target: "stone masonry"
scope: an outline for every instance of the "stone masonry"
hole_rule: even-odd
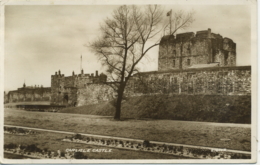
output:
[[[96,93],[91,94],[94,91],[99,91],[99,89],[102,89],[103,83],[107,81],[107,77],[106,75],[102,73],[98,76],[98,71],[96,71],[96,74],[84,74],[84,73],[83,69],[80,74],[76,75],[73,71],[71,76],[64,77],[66,76],[59,71],[55,73],[56,74],[51,76],[51,104],[54,105],[62,105],[71,106],[84,105],[80,102],[82,102],[82,96],[87,93],[83,91],[86,90],[88,94],[85,96],[87,96],[84,100],[90,100],[86,103],[90,103],[91,97],[96,98],[95,95]],[[88,90],[90,86],[90,85],[96,87],[96,88],[92,91]]]
[[[251,66],[240,66],[238,67],[223,67],[201,68],[197,68],[178,70],[173,71],[169,72],[165,71],[149,72],[144,72],[134,76],[129,84],[127,95],[134,96],[132,95],[153,94],[157,93],[166,94],[172,94],[207,95],[251,95]]]
[[[7,95],[6,93],[5,99],[5,103],[20,102],[37,101],[50,101],[51,95],[51,89],[50,87],[36,86],[26,86],[24,82],[24,84],[22,88],[18,88],[17,90],[9,91]]]
[[[177,34],[176,37],[172,35],[165,36],[161,39],[159,47],[159,57],[158,61],[159,71],[164,70],[172,70],[185,69],[197,64],[204,64],[217,63],[221,66],[235,66],[236,62],[236,44],[232,40],[228,38],[224,38],[218,34],[211,33],[211,29],[203,31],[199,31],[195,34],[192,32]]]

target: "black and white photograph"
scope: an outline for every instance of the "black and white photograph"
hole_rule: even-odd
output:
[[[257,154],[256,123],[257,115],[257,69],[257,56],[256,1],[230,0],[221,3],[217,1],[171,1],[131,2],[110,0],[105,3],[100,1],[9,1],[1,2],[1,76],[2,101],[1,114],[3,120],[1,127],[0,163],[100,163],[255,163]]]

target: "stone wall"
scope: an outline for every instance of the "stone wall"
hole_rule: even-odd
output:
[[[77,105],[80,106],[90,104],[95,104],[100,102],[109,101],[113,99],[115,95],[114,91],[113,90],[109,85],[103,84],[99,83],[101,84],[89,84],[85,87],[83,88],[79,88],[78,91]]]
[[[153,72],[141,73],[138,75],[134,75],[127,89],[127,95],[130,96],[146,94],[160,93],[185,94],[195,95],[199,94],[208,95],[251,95],[251,66],[241,66],[239,67],[220,67],[208,68],[192,69],[180,70],[164,72]]]
[[[5,102],[7,103],[8,101],[9,103],[16,102],[20,102],[27,101],[25,102],[32,101],[50,101],[51,99],[51,88],[47,87],[48,88],[40,87],[35,88],[29,87],[26,87],[22,88],[18,88],[18,90],[11,91],[7,94]]]

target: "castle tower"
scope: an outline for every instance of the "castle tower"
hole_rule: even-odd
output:
[[[224,66],[235,66],[236,62],[236,44],[232,40],[228,38],[224,38],[218,34],[212,33],[210,27],[208,30],[198,31],[196,33],[190,32],[177,34],[175,39],[175,35],[170,35],[164,36],[161,40],[159,45],[159,49],[158,70],[174,70],[185,69],[193,67],[201,67]]]

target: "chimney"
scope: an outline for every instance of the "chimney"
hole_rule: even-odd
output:
[[[212,29],[208,28],[208,38],[211,38],[211,30]]]
[[[84,74],[84,70],[82,68],[81,73],[82,74]]]
[[[98,71],[96,71],[96,77],[98,77]]]

